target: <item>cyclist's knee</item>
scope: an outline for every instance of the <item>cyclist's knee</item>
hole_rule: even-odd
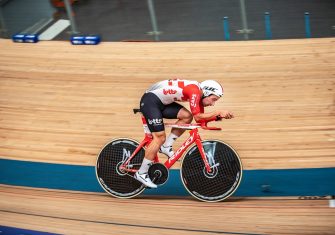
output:
[[[191,123],[193,119],[193,116],[191,112],[184,108],[183,108],[179,111],[178,115],[178,119],[182,120],[186,123]]]
[[[160,131],[162,132],[156,132],[152,133],[153,135],[153,141],[156,141],[157,143],[157,144],[161,145],[165,142],[166,138],[166,136],[165,131]]]
[[[188,116],[186,116],[185,121],[187,123],[191,123],[193,119],[193,115],[189,112],[188,111]]]

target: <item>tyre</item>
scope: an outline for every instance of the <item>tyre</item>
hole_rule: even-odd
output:
[[[212,168],[212,172],[208,173],[206,169],[198,148],[197,145],[193,145],[186,153],[182,162],[180,173],[181,175],[181,179],[185,187],[192,196],[202,201],[212,202],[224,200],[233,194],[240,184],[242,177],[242,165],[239,157],[236,151],[230,146],[222,141],[212,140],[202,141],[202,142],[207,159]]]
[[[98,156],[96,166],[96,174],[98,181],[102,187],[105,191],[113,196],[120,198],[129,198],[134,197],[142,193],[145,187],[142,183],[133,178],[134,173],[120,171],[119,166],[128,159],[135,150],[139,144],[137,141],[131,139],[125,138],[119,138],[112,141],[105,146],[101,151]],[[139,152],[133,158],[130,162],[128,166],[133,169],[139,169],[144,157],[145,150],[142,147]]]

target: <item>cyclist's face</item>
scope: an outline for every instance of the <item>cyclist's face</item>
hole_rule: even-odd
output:
[[[202,100],[202,103],[204,107],[210,106],[214,106],[216,101],[219,100],[219,97],[215,95],[211,95],[207,97]]]

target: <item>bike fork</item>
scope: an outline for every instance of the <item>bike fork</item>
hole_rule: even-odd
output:
[[[207,159],[206,154],[203,147],[203,146],[201,141],[202,140],[197,138],[196,140],[196,144],[198,148],[201,155],[202,159],[204,162],[207,173],[211,173],[212,172],[212,168],[213,168],[218,164],[215,164],[215,165],[211,167]]]

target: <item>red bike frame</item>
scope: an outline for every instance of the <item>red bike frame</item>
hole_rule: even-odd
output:
[[[211,171],[211,167],[209,164],[204,151],[201,138],[198,131],[198,128],[209,130],[221,130],[221,128],[213,127],[208,127],[206,123],[213,121],[221,119],[216,117],[211,119],[204,121],[200,123],[192,124],[170,124],[166,123],[165,126],[169,127],[186,129],[190,130],[190,135],[181,146],[174,154],[172,157],[167,160],[164,164],[169,170],[175,162],[182,157],[186,149],[195,142],[199,150],[207,171],[209,174]],[[144,138],[139,145],[128,159],[120,166],[120,170],[124,172],[132,172],[134,173],[138,170],[128,168],[127,166],[133,157],[140,151],[142,147],[146,148],[150,144],[153,139],[153,137],[147,126],[147,122],[142,114],[142,122],[145,134]],[[153,161],[158,164],[159,160],[157,153]]]

